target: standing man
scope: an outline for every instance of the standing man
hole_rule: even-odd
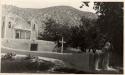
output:
[[[102,47],[102,49],[97,51],[96,54],[96,59],[95,66],[95,70],[100,71],[102,69],[108,70],[109,68],[110,52],[111,52],[111,43],[108,41],[104,42],[103,40],[104,44]]]
[[[102,50],[104,54],[103,55],[102,64],[102,68],[106,70],[108,70],[110,68],[109,65],[110,56],[111,50],[111,43],[108,41],[107,41],[102,49]]]
[[[119,71],[118,70],[111,67],[110,64],[110,57],[111,53],[112,49],[111,51],[112,47],[111,42],[107,41],[105,44],[105,46],[103,48],[104,52],[104,56],[103,63],[101,63],[105,65],[103,66],[104,70]]]
[[[117,70],[109,66],[110,65],[110,61],[111,47],[111,42],[107,41],[106,41],[103,48],[102,47],[102,51],[99,50],[99,52],[97,52],[97,56],[98,54],[96,61],[96,63],[95,66],[96,64],[95,69],[98,71],[102,70],[100,69],[106,70],[110,70],[114,71],[112,70],[116,71]],[[101,69],[98,68],[102,67],[101,68]]]

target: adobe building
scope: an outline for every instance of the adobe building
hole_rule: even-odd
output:
[[[2,42],[2,46],[9,48],[18,49],[24,50],[35,51],[33,50],[38,51],[48,51],[52,52],[52,50],[55,46],[54,42],[47,41],[41,40],[36,39],[38,38],[38,27],[39,29],[38,24],[39,24],[37,20],[34,18],[29,21],[26,21],[22,18],[18,16],[12,14],[8,14],[8,15],[2,17],[1,34]]]
[[[24,20],[23,19],[19,17],[14,15],[16,17],[13,17],[12,13],[11,15],[3,16],[2,19],[2,28],[1,26],[2,30],[1,37],[7,39],[25,39],[36,40],[38,36],[38,26],[35,22],[34,20],[31,20],[29,23]]]

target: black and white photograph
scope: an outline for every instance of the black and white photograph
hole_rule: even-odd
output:
[[[123,49],[124,38],[123,33],[124,35],[124,1],[99,1],[69,0],[2,0],[1,3],[2,10],[1,21],[1,53],[0,57],[1,63],[1,73],[15,73],[24,74],[24,73],[28,74],[32,73],[33,74],[123,74],[124,69],[123,65],[124,47]]]

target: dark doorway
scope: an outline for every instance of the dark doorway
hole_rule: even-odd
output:
[[[38,44],[31,44],[31,46],[30,50],[33,51],[37,51],[37,48]]]

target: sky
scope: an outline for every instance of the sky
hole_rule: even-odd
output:
[[[89,3],[89,7],[85,6],[82,8],[78,8],[81,6],[82,2],[82,0],[3,0],[2,3],[3,4],[13,5],[18,7],[25,8],[44,8],[54,6],[71,6],[79,10],[83,11],[87,11],[95,13],[96,12],[93,8],[93,4],[94,6],[93,2],[91,2]]]

